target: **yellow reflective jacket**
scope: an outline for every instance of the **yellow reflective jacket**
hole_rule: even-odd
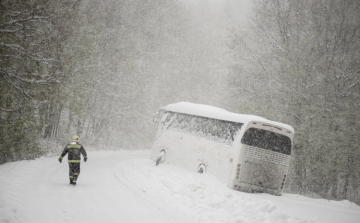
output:
[[[81,158],[81,154],[85,157],[83,158],[87,158],[87,154],[84,148],[81,144],[77,143],[70,143],[72,144],[68,144],[64,149],[60,157],[61,157],[61,160],[67,153],[68,155],[68,162],[71,163],[80,163]]]

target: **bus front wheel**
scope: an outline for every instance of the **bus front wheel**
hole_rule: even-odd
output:
[[[205,173],[206,173],[206,165],[202,163],[202,165],[201,163],[198,167],[198,173],[202,174]]]

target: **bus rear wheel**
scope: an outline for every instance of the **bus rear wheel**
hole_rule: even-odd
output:
[[[156,161],[156,166],[158,166],[160,164],[165,162],[165,158],[166,154],[165,150],[161,150]]]

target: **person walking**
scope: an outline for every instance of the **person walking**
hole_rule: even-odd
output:
[[[84,147],[79,143],[80,139],[79,136],[75,135],[72,138],[72,142],[65,147],[58,160],[61,164],[63,157],[67,154],[68,154],[69,174],[70,184],[71,184],[75,186],[80,173],[80,168],[81,154],[82,154],[84,158],[84,162],[88,161],[87,160],[87,154]]]

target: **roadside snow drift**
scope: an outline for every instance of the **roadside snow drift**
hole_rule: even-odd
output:
[[[238,222],[244,223],[265,222],[269,223],[282,222],[319,222],[330,223],[341,222],[356,223],[360,222],[360,207],[348,201],[337,202],[318,199],[312,199],[297,195],[286,194],[280,197],[264,194],[249,194],[231,190],[210,174],[201,174],[189,172],[179,167],[168,165],[157,166],[149,159],[150,151],[110,151],[94,152],[88,151],[89,162],[81,164],[81,173],[76,187],[70,186],[68,182],[68,166],[66,162],[61,164],[57,162],[57,157],[43,158],[32,161],[23,161],[5,164],[0,166],[0,222],[22,222],[85,222],[89,223],[108,222],[135,222],[160,223],[179,222],[183,223],[202,222]]]

